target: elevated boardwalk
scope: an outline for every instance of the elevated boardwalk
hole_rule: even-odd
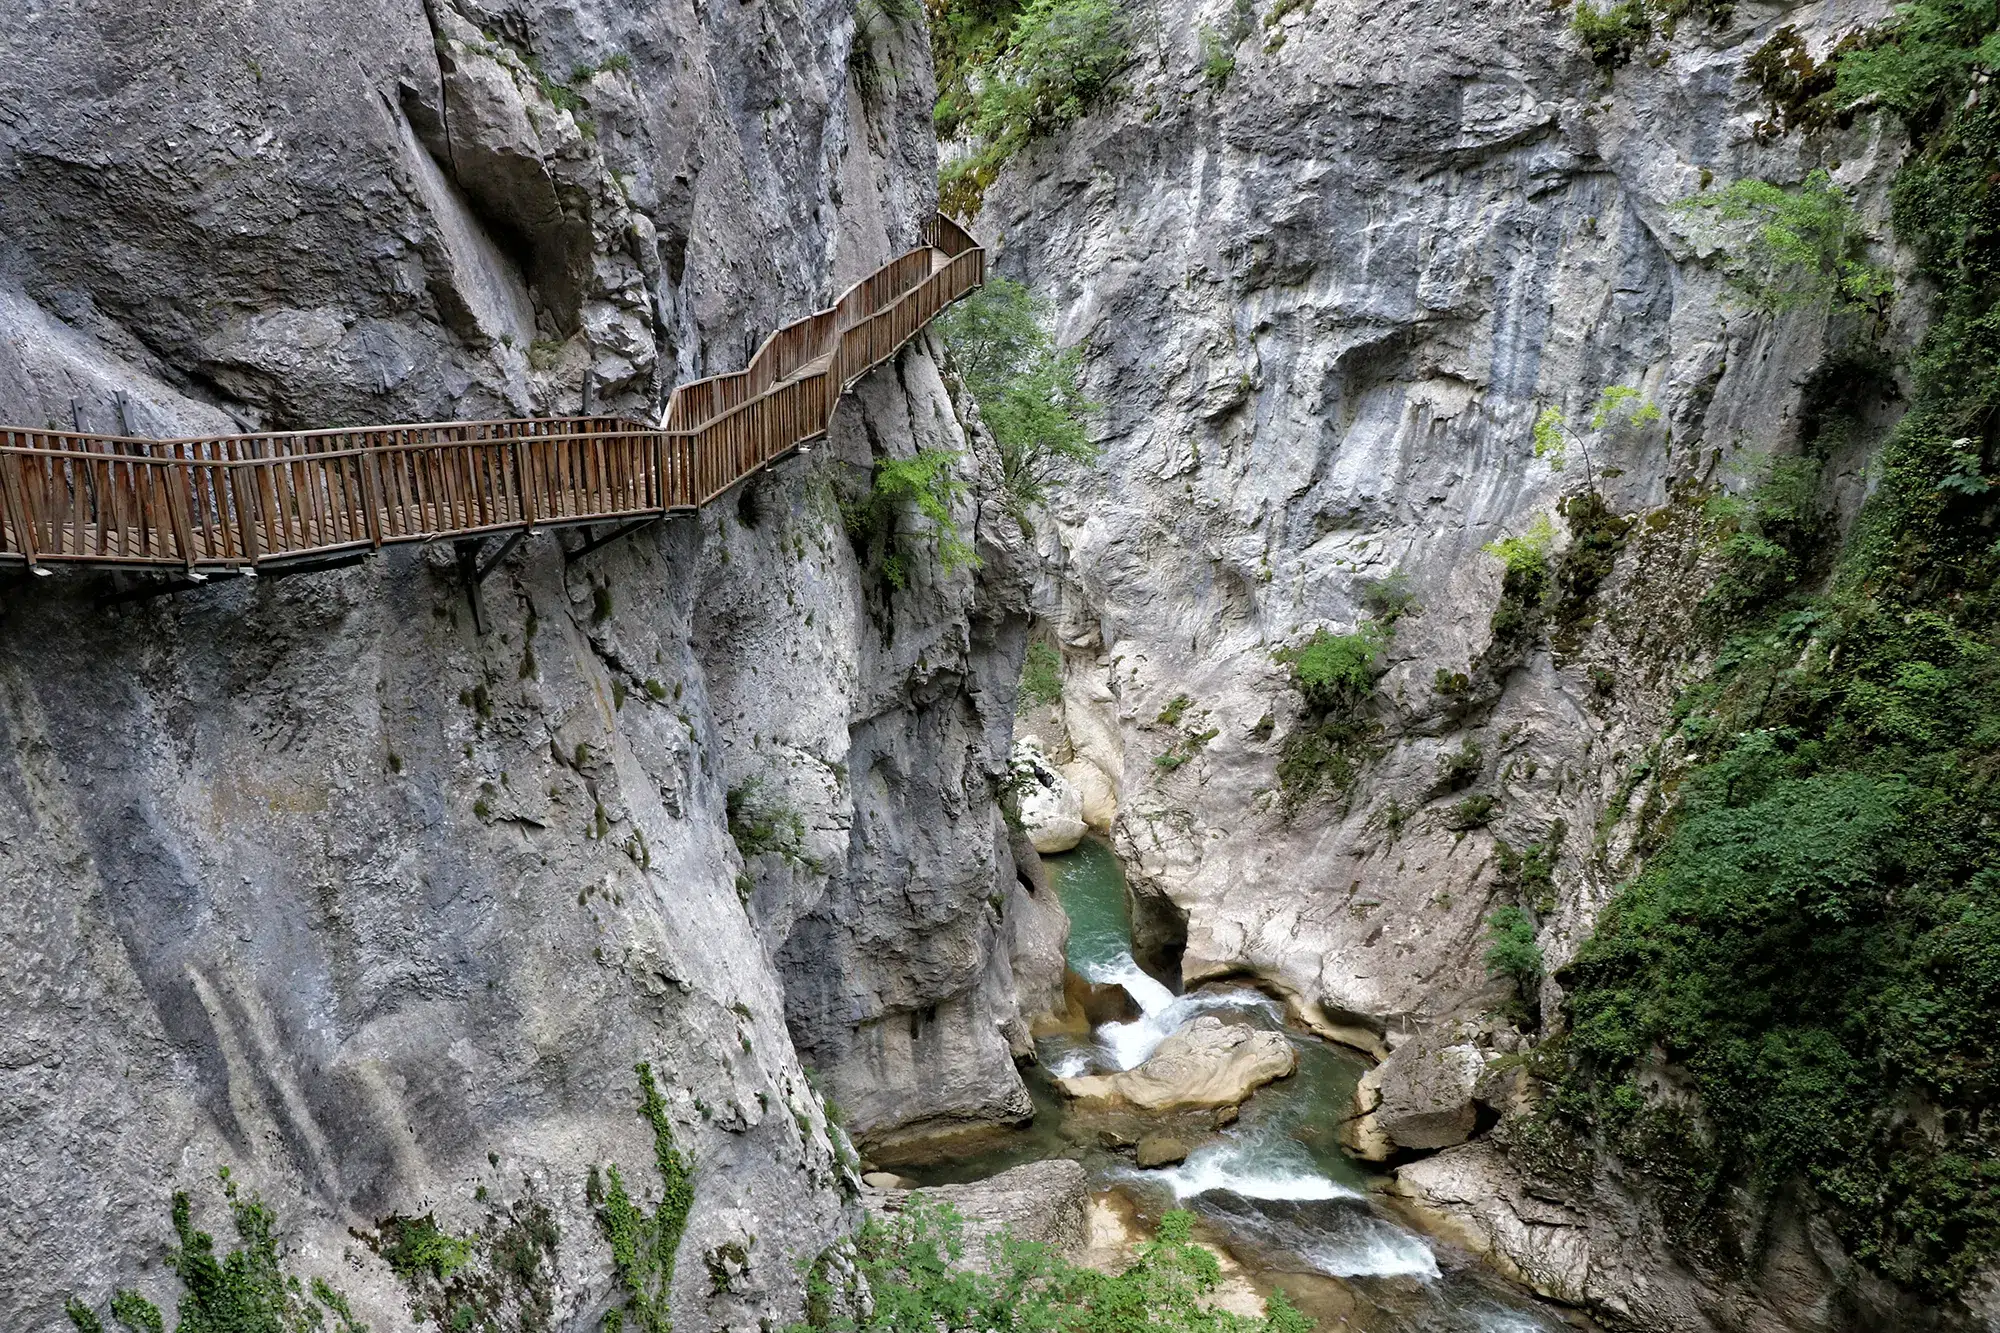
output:
[[[397,543],[469,538],[571,524],[644,519],[698,508],[756,470],[826,432],[841,396],[860,376],[894,355],[944,309],[985,281],[985,253],[958,224],[940,215],[925,227],[924,243],[853,286],[834,304],[771,334],[744,370],[678,386],[662,428],[610,417],[548,418],[161,440],[0,427],[0,562],[48,573],[53,565],[241,573]]]

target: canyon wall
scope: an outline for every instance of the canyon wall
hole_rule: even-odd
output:
[[[914,530],[902,587],[849,534],[876,458],[973,447],[928,339],[918,341],[842,406],[830,437],[711,506],[581,555],[579,533],[543,531],[482,585],[483,636],[448,548],[393,548],[352,568],[149,596],[141,575],[9,575],[0,627],[0,875],[11,907],[0,933],[0,1153],[12,1164],[0,1217],[0,1326],[55,1333],[71,1294],[97,1306],[120,1285],[172,1307],[170,1195],[187,1191],[194,1225],[235,1245],[222,1180],[271,1206],[291,1271],[330,1282],[377,1329],[462,1305],[541,1328],[590,1328],[625,1299],[599,1217],[611,1166],[641,1208],[679,1207],[655,1159],[662,1125],[692,1165],[692,1199],[667,1310],[682,1327],[757,1329],[799,1317],[803,1267],[854,1224],[850,1151],[826,1098],[864,1141],[918,1125],[1005,1122],[1027,1109],[1007,1035],[1018,1028],[1003,907],[1017,889],[997,808],[1026,608],[1018,536],[959,503],[985,564],[948,572]],[[208,7],[198,24],[80,0],[0,15],[0,420],[160,435],[576,411],[655,416],[676,380],[738,367],[759,340],[913,242],[935,195],[923,31],[836,3],[708,6],[616,0]],[[422,1220],[473,1242],[463,1269],[397,1251]],[[649,1124],[640,1063],[664,1101]]]
[[[1859,425],[1828,467],[1823,502],[1851,519],[1898,406],[1894,392],[1836,365],[1853,332],[1824,306],[1760,310],[1729,280],[1737,260],[1680,202],[1750,176],[1789,185],[1824,167],[1876,238],[1887,237],[1887,187],[1907,145],[1886,116],[1785,136],[1747,66],[1785,28],[1814,59],[1889,11],[1871,2],[1691,7],[1612,72],[1596,65],[1559,5],[1312,2],[1250,6],[1173,0],[1132,17],[1135,48],[1115,87],[1075,123],[1020,150],[986,191],[977,229],[1007,274],[1049,301],[1063,342],[1082,347],[1104,457],[1068,479],[1040,526],[1036,612],[1063,655],[1063,700],[1027,716],[1129,863],[1135,888],[1187,914],[1184,981],[1245,974],[1290,997],[1307,1022],[1377,1054],[1512,999],[1484,964],[1494,909],[1529,902],[1550,974],[1571,959],[1636,863],[1635,830],[1672,790],[1676,757],[1656,746],[1678,692],[1706,669],[1714,647],[1695,610],[1716,569],[1706,496],[1745,489],[1838,408]],[[1759,1257],[1747,1272],[1692,1271],[1671,1249],[1648,1187],[1611,1158],[1538,1175],[1485,1140],[1403,1168],[1401,1188],[1425,1213],[1540,1288],[1624,1328],[1759,1329],[1990,1326],[1991,1308],[1925,1309],[1877,1283],[1789,1196],[1731,1210]],[[1370,626],[1386,634],[1379,674],[1344,738],[1301,745],[1320,724],[1283,655]],[[1508,609],[1499,541],[1551,535],[1555,586],[1545,610]],[[1902,285],[1882,345],[1906,353],[1924,319],[1922,286]],[[1468,1040],[1486,1060],[1523,1055],[1492,1021]],[[1537,425],[1551,409],[1565,426],[1566,450],[1537,449]],[[1523,852],[1554,868],[1545,885],[1523,885]],[[1879,241],[1870,255],[1908,278],[1910,258]],[[1559,1023],[1561,989],[1544,979],[1539,1009]],[[1595,489],[1602,511],[1568,503]]]

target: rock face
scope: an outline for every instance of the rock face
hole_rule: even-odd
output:
[[[74,574],[9,586],[0,657],[0,868],[12,909],[0,933],[0,1153],[9,1164],[0,1326],[42,1333],[68,1328],[62,1300],[132,1284],[171,1307],[169,1194],[189,1190],[198,1225],[232,1243],[216,1170],[273,1206],[295,1270],[342,1287],[363,1323],[402,1327],[413,1296],[350,1232],[426,1212],[455,1234],[552,1236],[514,1301],[586,1329],[619,1302],[585,1180],[615,1163],[644,1207],[661,1197],[635,1064],[651,1068],[695,1188],[670,1311],[679,1327],[749,1329],[798,1317],[800,1269],[845,1229],[844,1146],[802,1069],[801,1050],[863,1136],[919,1123],[1012,1120],[1028,1108],[1002,1027],[1017,1022],[999,810],[1025,612],[1017,528],[967,501],[984,568],[945,575],[915,542],[908,588],[889,587],[839,518],[879,454],[969,444],[931,354],[919,346],[869,380],[827,440],[713,507],[572,560],[573,534],[527,542],[482,588],[491,633],[476,636],[447,551],[392,550],[352,569],[101,606],[128,581]],[[557,7],[393,0],[218,11],[200,25],[130,24],[127,6],[92,1],[0,13],[0,419],[160,434],[576,410],[653,413],[678,377],[737,366],[758,339],[915,239],[934,181],[922,33],[827,3],[715,7],[580,0]]]
[[[1072,1262],[1082,1258],[1091,1241],[1089,1176],[1081,1164],[1065,1159],[1053,1159],[1019,1166],[983,1181],[920,1190],[923,1199],[951,1206],[965,1219],[966,1259],[984,1267],[986,1239],[1005,1229],[1018,1239],[1046,1244]],[[865,1200],[873,1212],[892,1214],[906,1206],[911,1193],[870,1193]]]
[[[1591,1179],[1559,1186],[1524,1174],[1492,1143],[1480,1140],[1399,1167],[1393,1192],[1424,1222],[1548,1297],[1597,1310],[1616,1327],[1687,1330],[1691,1333],[1824,1333],[1909,1327],[1980,1327],[1941,1322],[1939,1312],[1892,1291],[1848,1259],[1825,1228],[1784,1199],[1762,1221],[1762,1247],[1738,1281],[1692,1275],[1671,1260],[1660,1243],[1634,1243],[1633,1236],[1657,1236],[1649,1206],[1627,1192],[1617,1174],[1604,1170]]]
[[[1111,1107],[1126,1106],[1145,1111],[1195,1109],[1237,1105],[1259,1086],[1292,1073],[1297,1066],[1297,1055],[1284,1035],[1226,1023],[1212,1015],[1201,1015],[1166,1039],[1150,1058],[1136,1068],[1108,1075],[1086,1075],[1056,1080],[1058,1091],[1081,1104]]]
[[[1648,796],[1630,783],[1694,654],[1687,587],[1700,583],[1690,509],[1674,505],[1667,480],[1701,473],[1740,487],[1756,474],[1755,454],[1795,447],[1804,384],[1827,344],[1820,314],[1758,314],[1731,298],[1715,245],[1690,239],[1675,200],[1746,175],[1792,182],[1823,160],[1879,231],[1897,142],[1871,139],[1865,121],[1808,146],[1755,133],[1766,113],[1744,62],[1783,23],[1816,51],[1888,10],[1870,0],[1737,9],[1720,29],[1694,21],[1604,83],[1556,7],[1407,0],[1266,7],[1220,87],[1203,77],[1204,51],[1230,23],[1214,0],[1169,0],[1138,19],[1137,55],[1116,92],[1071,128],[1022,150],[988,191],[978,227],[1001,248],[996,267],[1052,299],[1062,339],[1087,348],[1086,390],[1101,404],[1102,461],[1065,481],[1040,532],[1037,609],[1063,645],[1061,707],[1032,717],[1057,764],[1097,766],[1117,793],[1117,842],[1140,893],[1163,892],[1189,912],[1185,981],[1249,968],[1335,1018],[1449,1015],[1485,986],[1482,921],[1499,898],[1495,840],[1521,848],[1561,830],[1556,888],[1539,921],[1552,970],[1586,934],[1630,847],[1620,816]],[[1617,515],[1649,515],[1628,533],[1609,580],[1552,629],[1556,651],[1496,641],[1491,626],[1504,571],[1483,545],[1525,532],[1589,479]],[[1349,631],[1398,608],[1351,790],[1288,804],[1277,762],[1310,721],[1275,652],[1319,630]],[[1547,406],[1582,428],[1591,460],[1537,458],[1531,426]],[[1636,388],[1661,419],[1629,429],[1587,430],[1601,389]],[[1866,471],[1861,455],[1835,460],[1835,499],[1851,510]],[[1610,826],[1605,870],[1582,870],[1600,822]]]
[[[1427,1037],[1404,1042],[1373,1075],[1379,1099],[1372,1113],[1383,1134],[1401,1148],[1427,1151],[1463,1143],[1472,1135],[1478,1121],[1474,1092],[1486,1065],[1481,1052],[1471,1044],[1449,1044]]]
[[[1692,608],[1710,573],[1692,482],[1743,490],[1769,457],[1799,448],[1807,386],[1832,345],[1824,313],[1750,309],[1729,291],[1730,248],[1694,234],[1678,200],[1746,176],[1790,184],[1827,165],[1878,236],[1901,133],[1865,117],[1809,140],[1759,132],[1770,112],[1745,65],[1786,24],[1816,56],[1889,11],[1879,0],[1736,7],[1722,23],[1688,22],[1608,77],[1595,68],[1558,7],[1348,0],[1268,7],[1241,29],[1217,0],[1168,0],[1137,19],[1135,55],[1116,90],[1074,125],[1021,151],[986,193],[980,233],[1001,248],[996,267],[1050,299],[1063,341],[1083,347],[1104,457],[1060,487],[1039,532],[1036,611],[1063,650],[1062,703],[1034,719],[1056,764],[1102,770],[1116,795],[1115,836],[1140,902],[1166,898],[1187,913],[1182,982],[1250,972],[1294,999],[1308,1022],[1403,1031],[1489,1004],[1485,920],[1499,904],[1530,907],[1551,977],[1589,934],[1604,902],[1633,868],[1635,817],[1672,777],[1652,753],[1676,692],[1702,667]],[[1556,562],[1578,548],[1558,504],[1589,487],[1605,496],[1617,549],[1608,574],[1516,637],[1495,629],[1504,566],[1483,548],[1551,521]],[[1370,622],[1394,624],[1343,764],[1329,759],[1280,651]],[[1829,502],[1851,516],[1895,407],[1860,398],[1856,441],[1829,464]],[[1636,1221],[1594,1233],[1592,1264],[1686,1290]],[[1444,1110],[1413,1097],[1402,1127],[1431,1148],[1463,1136],[1465,1065],[1440,1069]],[[1589,427],[1602,391],[1616,385],[1658,408],[1658,421]],[[1550,853],[1553,882],[1529,887],[1509,876],[1499,843]],[[1552,408],[1578,433],[1565,464],[1534,449],[1534,424]],[[1348,1129],[1374,1155],[1398,1150],[1376,1116]],[[1234,44],[1225,78],[1204,69],[1219,40]],[[1539,997],[1544,1014],[1560,1011],[1552,979]]]
[[[1051,765],[1033,738],[1025,738],[1015,745],[1011,761],[1019,816],[1037,854],[1051,854],[1072,850],[1080,843],[1087,828],[1082,796],[1065,775]]]

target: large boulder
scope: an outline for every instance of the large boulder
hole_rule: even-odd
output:
[[[1378,1069],[1379,1105],[1361,1110],[1372,1114],[1382,1133],[1402,1149],[1435,1150],[1467,1142],[1477,1128],[1478,1112],[1475,1091],[1485,1070],[1485,1058],[1474,1044],[1452,1043],[1448,1037],[1428,1033],[1401,1044]]]
[[[1081,795],[1044,755],[1036,739],[1026,736],[1016,743],[1011,758],[1012,779],[1021,823],[1037,853],[1048,854],[1073,850],[1086,832]]]
[[[1035,1033],[1061,1029],[1069,1013],[1066,991],[1069,920],[1046,869],[1026,831],[1010,831],[1000,858],[1014,867],[1008,882],[1005,918],[1009,936],[1009,949],[1020,1017]]]
[[[1086,1075],[1056,1080],[1058,1091],[1082,1104],[1109,1107],[1127,1106],[1148,1112],[1239,1105],[1256,1088],[1295,1071],[1298,1056],[1284,1035],[1226,1023],[1212,1015],[1203,1015],[1163,1041],[1152,1057],[1134,1069],[1108,1075]]]
[[[1052,1159],[1019,1166],[984,1180],[914,1191],[866,1189],[862,1202],[877,1215],[894,1215],[919,1195],[934,1202],[950,1204],[965,1221],[966,1257],[973,1265],[985,1267],[987,1239],[1005,1229],[1018,1239],[1046,1244],[1072,1262],[1081,1259],[1090,1243],[1090,1193],[1087,1173],[1081,1164],[1067,1159]]]

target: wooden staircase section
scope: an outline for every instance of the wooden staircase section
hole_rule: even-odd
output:
[[[985,282],[985,253],[959,225],[939,215],[924,230],[924,243],[857,283],[832,306],[774,332],[742,371],[685,384],[674,390],[662,428],[611,417],[523,419],[161,440],[0,427],[0,560],[48,573],[51,566],[244,571],[333,553],[573,524],[642,518],[698,508],[760,468],[826,432],[842,394],[864,374],[895,354],[944,309]]]

